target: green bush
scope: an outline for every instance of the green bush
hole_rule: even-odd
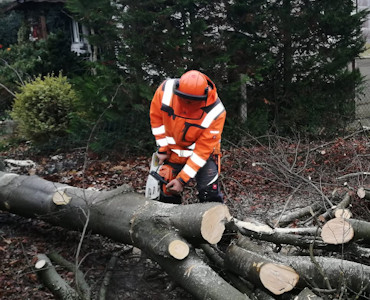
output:
[[[5,86],[11,91],[15,92],[19,90],[19,84],[40,75],[43,76],[53,73],[57,74],[62,71],[64,75],[70,78],[76,75],[80,75],[86,70],[83,56],[78,56],[70,51],[70,42],[67,36],[61,32],[49,35],[47,40],[43,40],[32,42],[29,41],[11,45],[6,48],[0,48],[0,83]],[[11,94],[4,89],[0,87],[0,115],[5,113],[5,111],[10,109],[13,98]]]
[[[71,85],[68,83],[67,78],[60,73],[59,76],[48,75],[43,77],[39,76],[32,81],[22,86],[19,93],[16,93],[15,101],[11,113],[12,118],[18,123],[18,132],[26,138],[38,143],[43,143],[52,138],[60,137],[65,135],[69,124],[69,114],[74,111],[75,104],[77,100],[77,96]]]

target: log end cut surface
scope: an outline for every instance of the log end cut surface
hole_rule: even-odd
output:
[[[324,242],[330,244],[339,244],[346,243],[354,238],[354,230],[350,223],[348,222],[343,218],[335,218],[330,220],[323,226],[321,233],[321,236]]]
[[[335,210],[335,217],[337,218],[341,218],[348,219],[352,217],[352,214],[350,210],[348,209],[339,209]]]
[[[206,211],[203,215],[201,225],[201,234],[204,239],[211,244],[217,244],[221,240],[223,233],[225,229],[225,223],[229,221],[231,217],[227,207],[224,205],[217,205]]]
[[[177,258],[175,259],[181,260],[188,256],[189,252],[189,246],[184,242],[179,240],[175,240],[171,242],[168,247],[168,250],[172,257]]]
[[[283,265],[279,265],[272,263],[267,263],[261,266],[259,276],[261,281],[265,288],[272,292],[273,294],[278,295],[282,294],[289,291],[293,289],[297,283],[299,279],[299,275],[295,271],[295,270],[287,266]]]

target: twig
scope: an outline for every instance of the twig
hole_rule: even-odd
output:
[[[80,265],[79,258],[83,242],[86,232],[90,219],[90,209],[87,209],[87,213],[81,208],[82,211],[86,218],[84,225],[79,242],[77,249],[75,258],[75,262],[76,270],[78,270]],[[77,279],[77,271],[75,276],[76,282],[78,282]],[[78,289],[78,284],[77,287]],[[79,292],[79,289],[78,290]]]
[[[14,97],[16,97],[15,93],[14,93],[3,84],[1,82],[0,85],[2,87],[9,93]]]
[[[361,295],[367,288],[370,283],[368,281],[356,295],[354,299],[354,300],[359,299],[359,298]]]
[[[357,172],[355,173],[350,173],[336,178],[337,180],[341,180],[346,179],[350,177],[361,176],[369,176],[370,174],[370,172]]]
[[[104,277],[103,282],[99,291],[99,300],[104,300],[106,299],[106,295],[107,287],[109,286],[113,271],[118,260],[118,258],[121,254],[123,252],[119,251],[114,253],[113,254],[109,262],[108,263],[105,276]]]
[[[82,170],[83,178],[83,182],[82,180],[84,198],[86,203],[87,203],[86,198],[86,177],[85,177],[87,165],[88,157],[89,146],[98,124],[108,109],[110,109],[115,98],[121,85],[121,83],[117,88],[114,95],[113,95],[109,104],[100,115],[98,119],[95,123],[91,131],[86,145],[86,149],[84,155],[84,162]],[[81,236],[76,253],[75,260],[76,269],[80,268],[79,267],[81,262],[79,262],[79,257],[81,250],[82,245],[86,232],[90,219],[90,209],[88,208],[86,213],[83,209],[81,209],[86,218],[86,220],[82,231]],[[79,293],[79,289],[78,284],[77,287]],[[77,276],[76,278],[76,283],[77,281]]]
[[[359,130],[355,132],[354,132],[351,134],[344,137],[342,138],[345,140],[357,135],[357,134],[362,133],[365,131],[370,130],[370,128],[363,128]],[[312,152],[324,147],[335,143],[337,141],[331,141],[311,149],[310,152]]]
[[[277,227],[287,207],[287,206],[291,200],[293,196],[298,190],[301,186],[303,184],[299,184],[294,190],[290,196],[289,196],[279,217],[276,221],[274,225],[274,228]]]
[[[75,279],[78,293],[80,294],[82,299],[86,299],[89,300],[91,297],[91,293],[90,288],[86,281],[85,280],[84,275],[77,267],[76,269],[76,265],[70,262],[65,259],[60,255],[54,252],[47,255],[51,260],[52,261],[62,266],[75,274]]]
[[[9,64],[6,60],[2,59],[2,60],[7,67],[8,67],[16,74],[22,85],[25,85],[24,82],[21,77],[17,70],[10,65]]]

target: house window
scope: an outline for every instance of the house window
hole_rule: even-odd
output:
[[[88,31],[86,27],[80,24],[74,20],[72,20],[72,40],[71,51],[76,52],[78,55],[83,54],[91,53],[91,49],[90,45],[85,37],[88,35]]]

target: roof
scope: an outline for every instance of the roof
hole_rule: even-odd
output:
[[[30,5],[38,3],[66,3],[66,0],[12,0],[14,1],[9,1],[9,3],[3,7],[1,9],[0,7],[1,12],[7,12],[16,9],[21,9],[23,5]]]

